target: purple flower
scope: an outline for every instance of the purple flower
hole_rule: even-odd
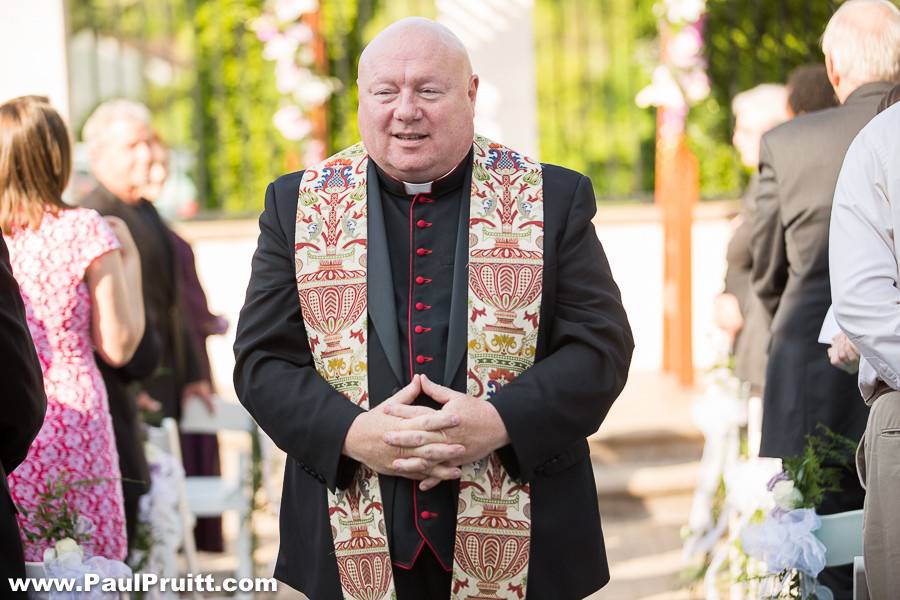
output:
[[[771,478],[767,484],[767,489],[772,492],[776,484],[780,481],[785,481],[790,479],[786,472],[782,470],[782,471],[777,474]]]

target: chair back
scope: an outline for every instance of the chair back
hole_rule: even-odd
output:
[[[222,431],[241,431],[252,432],[255,428],[255,423],[243,406],[237,403],[226,401],[216,394],[213,398],[214,413],[210,414],[205,404],[197,397],[190,398],[184,404],[180,421],[178,425],[181,432],[186,433],[216,433]]]
[[[822,524],[814,533],[826,548],[826,567],[853,564],[855,557],[863,556],[863,543],[862,539],[863,525],[863,509],[820,516]]]

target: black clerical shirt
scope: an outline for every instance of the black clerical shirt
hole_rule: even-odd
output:
[[[434,382],[449,386],[452,382],[444,381],[456,242],[461,210],[469,211],[469,194],[464,185],[470,181],[472,152],[449,174],[433,182],[430,193],[408,194],[403,183],[389,176],[377,167],[396,303],[404,382],[409,382],[414,374],[424,374]],[[417,480],[399,479],[396,483],[388,516],[389,543],[395,567],[411,569],[420,552],[427,547],[432,551],[445,570],[452,570],[458,488],[457,481],[443,482],[427,492],[419,491]],[[423,394],[414,403],[439,409],[440,405]]]

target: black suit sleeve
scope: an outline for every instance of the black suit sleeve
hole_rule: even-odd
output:
[[[788,268],[783,221],[781,217],[781,206],[777,176],[771,151],[765,135],[761,141],[759,172],[759,187],[753,219],[751,244],[752,258],[752,267],[751,276],[753,287],[770,317],[775,314],[787,281]]]
[[[272,440],[307,471],[332,489],[344,481],[345,469],[340,469],[343,442],[351,423],[363,410],[331,387],[315,369],[300,311],[295,276],[293,231],[286,232],[277,212],[293,208],[287,192],[280,199],[273,184],[266,190],[265,209],[260,218],[260,235],[252,263],[252,272],[245,300],[236,330],[234,383],[239,399]],[[293,185],[293,200],[297,197],[297,187]]]
[[[555,299],[544,296],[543,302],[553,302],[554,316],[547,330],[548,338],[546,355],[513,381],[499,390],[492,400],[508,431],[519,477],[528,481],[533,472],[576,443],[596,432],[625,383],[634,345],[632,335],[619,293],[592,221],[597,209],[590,180],[582,176],[574,192],[558,251]]]
[[[0,379],[3,383],[3,395],[5,404],[0,412],[0,458],[4,472],[8,474],[23,461],[34,438],[42,426],[46,408],[46,402],[40,365],[26,321],[24,307],[17,283],[13,276],[5,243],[0,235]]]

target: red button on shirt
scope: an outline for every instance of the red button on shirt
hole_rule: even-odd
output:
[[[419,219],[416,224],[418,228],[424,228],[431,227],[433,223],[423,220],[425,219]]]
[[[434,359],[431,357],[422,355],[418,355],[416,358],[416,362],[419,364],[423,364],[427,362],[430,362]]]
[[[432,307],[421,302],[417,302],[415,305],[416,310],[422,311],[423,310],[427,310],[431,308]]]
[[[421,247],[416,250],[416,254],[421,257],[422,256],[428,255],[432,254],[432,250]]]
[[[427,520],[438,517],[438,513],[427,511],[421,511],[420,516],[422,519]]]
[[[432,328],[421,326],[422,325],[417,325],[414,329],[415,333],[420,334],[424,332],[430,332]]]
[[[421,276],[417,276],[415,280],[415,282],[419,285],[427,284],[432,282],[432,279]]]

